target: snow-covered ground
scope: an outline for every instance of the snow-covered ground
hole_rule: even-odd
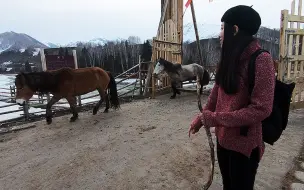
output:
[[[3,108],[0,108],[0,114],[5,113],[3,112],[15,111],[20,110],[20,111],[12,113],[11,113],[0,115],[0,122],[2,122],[6,120],[22,117],[24,113],[22,107],[16,104],[11,103],[7,103],[3,102],[0,101],[0,107],[4,106],[13,105],[11,106]],[[44,109],[39,108],[35,108],[31,107],[29,109],[29,113],[37,115],[44,114]]]

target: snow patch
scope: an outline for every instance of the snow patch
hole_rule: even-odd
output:
[[[2,49],[0,49],[0,54],[5,51],[11,48],[13,46],[11,45],[6,48]]]
[[[33,51],[33,56],[37,56],[39,54],[40,48],[35,48],[34,47],[35,51]]]
[[[4,65],[9,65],[13,63],[10,61],[8,62],[1,63]]]
[[[16,118],[23,116],[24,113],[21,106],[15,104],[2,102],[0,100],[0,107],[3,106],[12,105],[4,108],[0,108],[0,113],[2,113],[10,111],[19,110],[21,109],[21,111],[0,115],[0,122],[3,121]],[[29,109],[29,113],[34,113],[37,115],[41,115],[44,114],[45,110],[40,108],[36,108],[30,107]],[[37,112],[39,112],[40,113],[35,113]]]

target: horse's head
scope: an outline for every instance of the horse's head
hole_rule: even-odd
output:
[[[26,75],[28,74],[22,73],[21,73],[17,75],[15,79],[16,93],[16,102],[20,105],[22,105],[27,101],[34,95],[35,91],[32,90],[29,85],[29,76]]]
[[[157,61],[156,66],[155,66],[153,74],[157,76],[158,78],[162,76],[165,76],[166,74],[170,74],[169,75],[173,73],[176,74],[178,74],[178,70],[181,69],[181,65],[179,64],[174,64],[162,58],[159,58]]]
[[[157,61],[156,65],[155,66],[153,74],[157,76],[157,77],[161,77],[159,76],[164,75],[165,71],[165,62],[164,62],[165,60],[161,58],[160,57]]]

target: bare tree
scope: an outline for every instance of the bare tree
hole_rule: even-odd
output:
[[[141,41],[139,37],[137,36],[129,36],[128,39],[128,41],[130,45],[141,44]]]

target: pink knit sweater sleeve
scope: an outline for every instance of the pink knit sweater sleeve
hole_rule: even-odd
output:
[[[211,92],[208,98],[207,103],[203,109],[204,110],[208,110],[212,112],[214,112],[216,107],[218,92],[218,86],[219,85],[215,84],[211,91]]]
[[[255,80],[255,85],[252,92],[251,98],[251,102],[248,106],[241,109],[229,112],[213,112],[209,110],[204,110],[202,116],[203,116],[202,121],[203,120],[205,126],[210,127],[217,126],[234,127],[247,126],[263,120],[270,115],[272,110],[274,90],[275,84],[275,71],[272,58],[268,53],[263,53],[256,58]]]

